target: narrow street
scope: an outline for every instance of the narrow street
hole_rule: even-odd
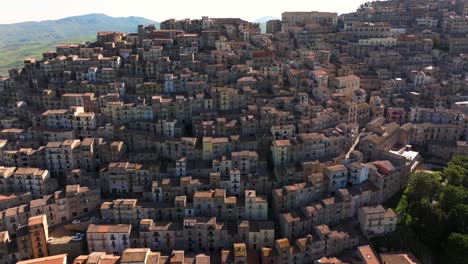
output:
[[[349,158],[350,153],[352,152],[359,143],[360,139],[361,136],[364,131],[364,129],[362,129],[360,133],[358,135],[356,139],[350,149],[347,153],[345,157],[346,159]]]

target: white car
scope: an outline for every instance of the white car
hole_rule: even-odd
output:
[[[73,219],[72,224],[78,224],[82,221],[78,220],[74,220]]]

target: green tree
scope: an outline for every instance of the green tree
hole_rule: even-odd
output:
[[[441,239],[445,239],[446,227],[446,221],[447,217],[445,213],[438,207],[434,207],[432,202],[428,198],[424,198],[420,201],[414,202],[412,209],[410,212],[412,218],[411,225],[418,235],[419,239],[427,245],[432,248],[438,247]]]
[[[427,246],[432,251],[438,263],[468,263],[468,161],[468,156],[454,156],[441,173],[429,173],[419,172],[413,173],[410,177],[405,198],[407,202],[404,208],[404,221],[400,221],[408,228],[414,231],[416,238]],[[423,259],[425,254],[422,254],[421,259]],[[415,253],[419,251],[413,249]]]
[[[450,229],[454,232],[467,233],[468,231],[468,204],[458,204],[449,212],[450,226],[449,224]]]
[[[414,204],[414,202],[419,202],[425,198],[431,201],[435,199],[438,195],[440,190],[441,185],[439,181],[432,174],[423,172],[417,172],[412,174],[409,180],[408,188],[409,186],[408,194],[408,198],[409,204]]]
[[[468,175],[468,169],[465,169],[464,167],[454,163],[450,162],[449,161],[448,167],[447,167],[443,170],[444,178],[448,179],[448,184],[460,186],[458,185],[465,185],[466,187],[466,181],[468,181],[464,178]]]
[[[431,40],[433,40],[433,49],[439,49],[441,45],[440,44],[440,39],[437,37],[435,37]]]
[[[467,263],[468,257],[468,236],[467,234],[455,233],[451,233],[448,237],[445,246],[446,253],[448,257],[453,261],[449,263]]]
[[[452,164],[460,166],[467,170],[468,170],[468,156],[463,156],[457,155],[459,156],[454,156],[448,164],[448,166],[452,165]]]
[[[442,190],[440,200],[440,205],[443,210],[447,212],[448,212],[457,205],[462,203],[465,201],[467,193],[464,187],[459,186],[447,185],[442,188]]]

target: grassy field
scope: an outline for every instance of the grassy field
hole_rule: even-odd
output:
[[[20,44],[11,45],[0,47],[0,75],[8,75],[8,69],[14,68],[21,67],[25,58],[31,57],[42,58],[42,52],[50,50],[54,50],[57,44],[68,43],[74,43],[84,41],[94,41],[96,37],[94,36],[85,36],[74,38],[57,41],[31,42]]]

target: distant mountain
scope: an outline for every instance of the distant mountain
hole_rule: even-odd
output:
[[[266,22],[270,20],[279,19],[278,17],[269,16],[265,16],[254,20],[253,22],[255,23],[259,23],[260,24],[260,28],[263,34],[264,33],[266,32]]]
[[[270,16],[265,16],[260,18],[259,18],[253,21],[255,23],[264,23],[270,20],[279,19],[281,18]]]
[[[0,24],[0,75],[6,75],[9,68],[13,68],[20,67],[24,58],[29,57],[34,57],[41,58],[42,51],[53,50],[55,46],[60,43],[70,43],[84,41],[95,41],[97,31],[109,31],[136,32],[138,24],[155,24],[159,27],[159,23],[142,17],[112,17],[102,14],[89,14],[87,15],[69,17],[57,20],[51,20],[36,22],[27,22],[12,24]]]
[[[36,22],[27,22],[11,24],[0,24],[0,47],[12,45],[17,45],[21,43],[50,41],[54,41],[85,36],[95,35],[97,31],[113,31],[136,32],[138,24],[156,24],[156,22],[142,17],[111,17],[104,14],[88,14],[85,15],[69,17],[57,20],[51,20]]]

